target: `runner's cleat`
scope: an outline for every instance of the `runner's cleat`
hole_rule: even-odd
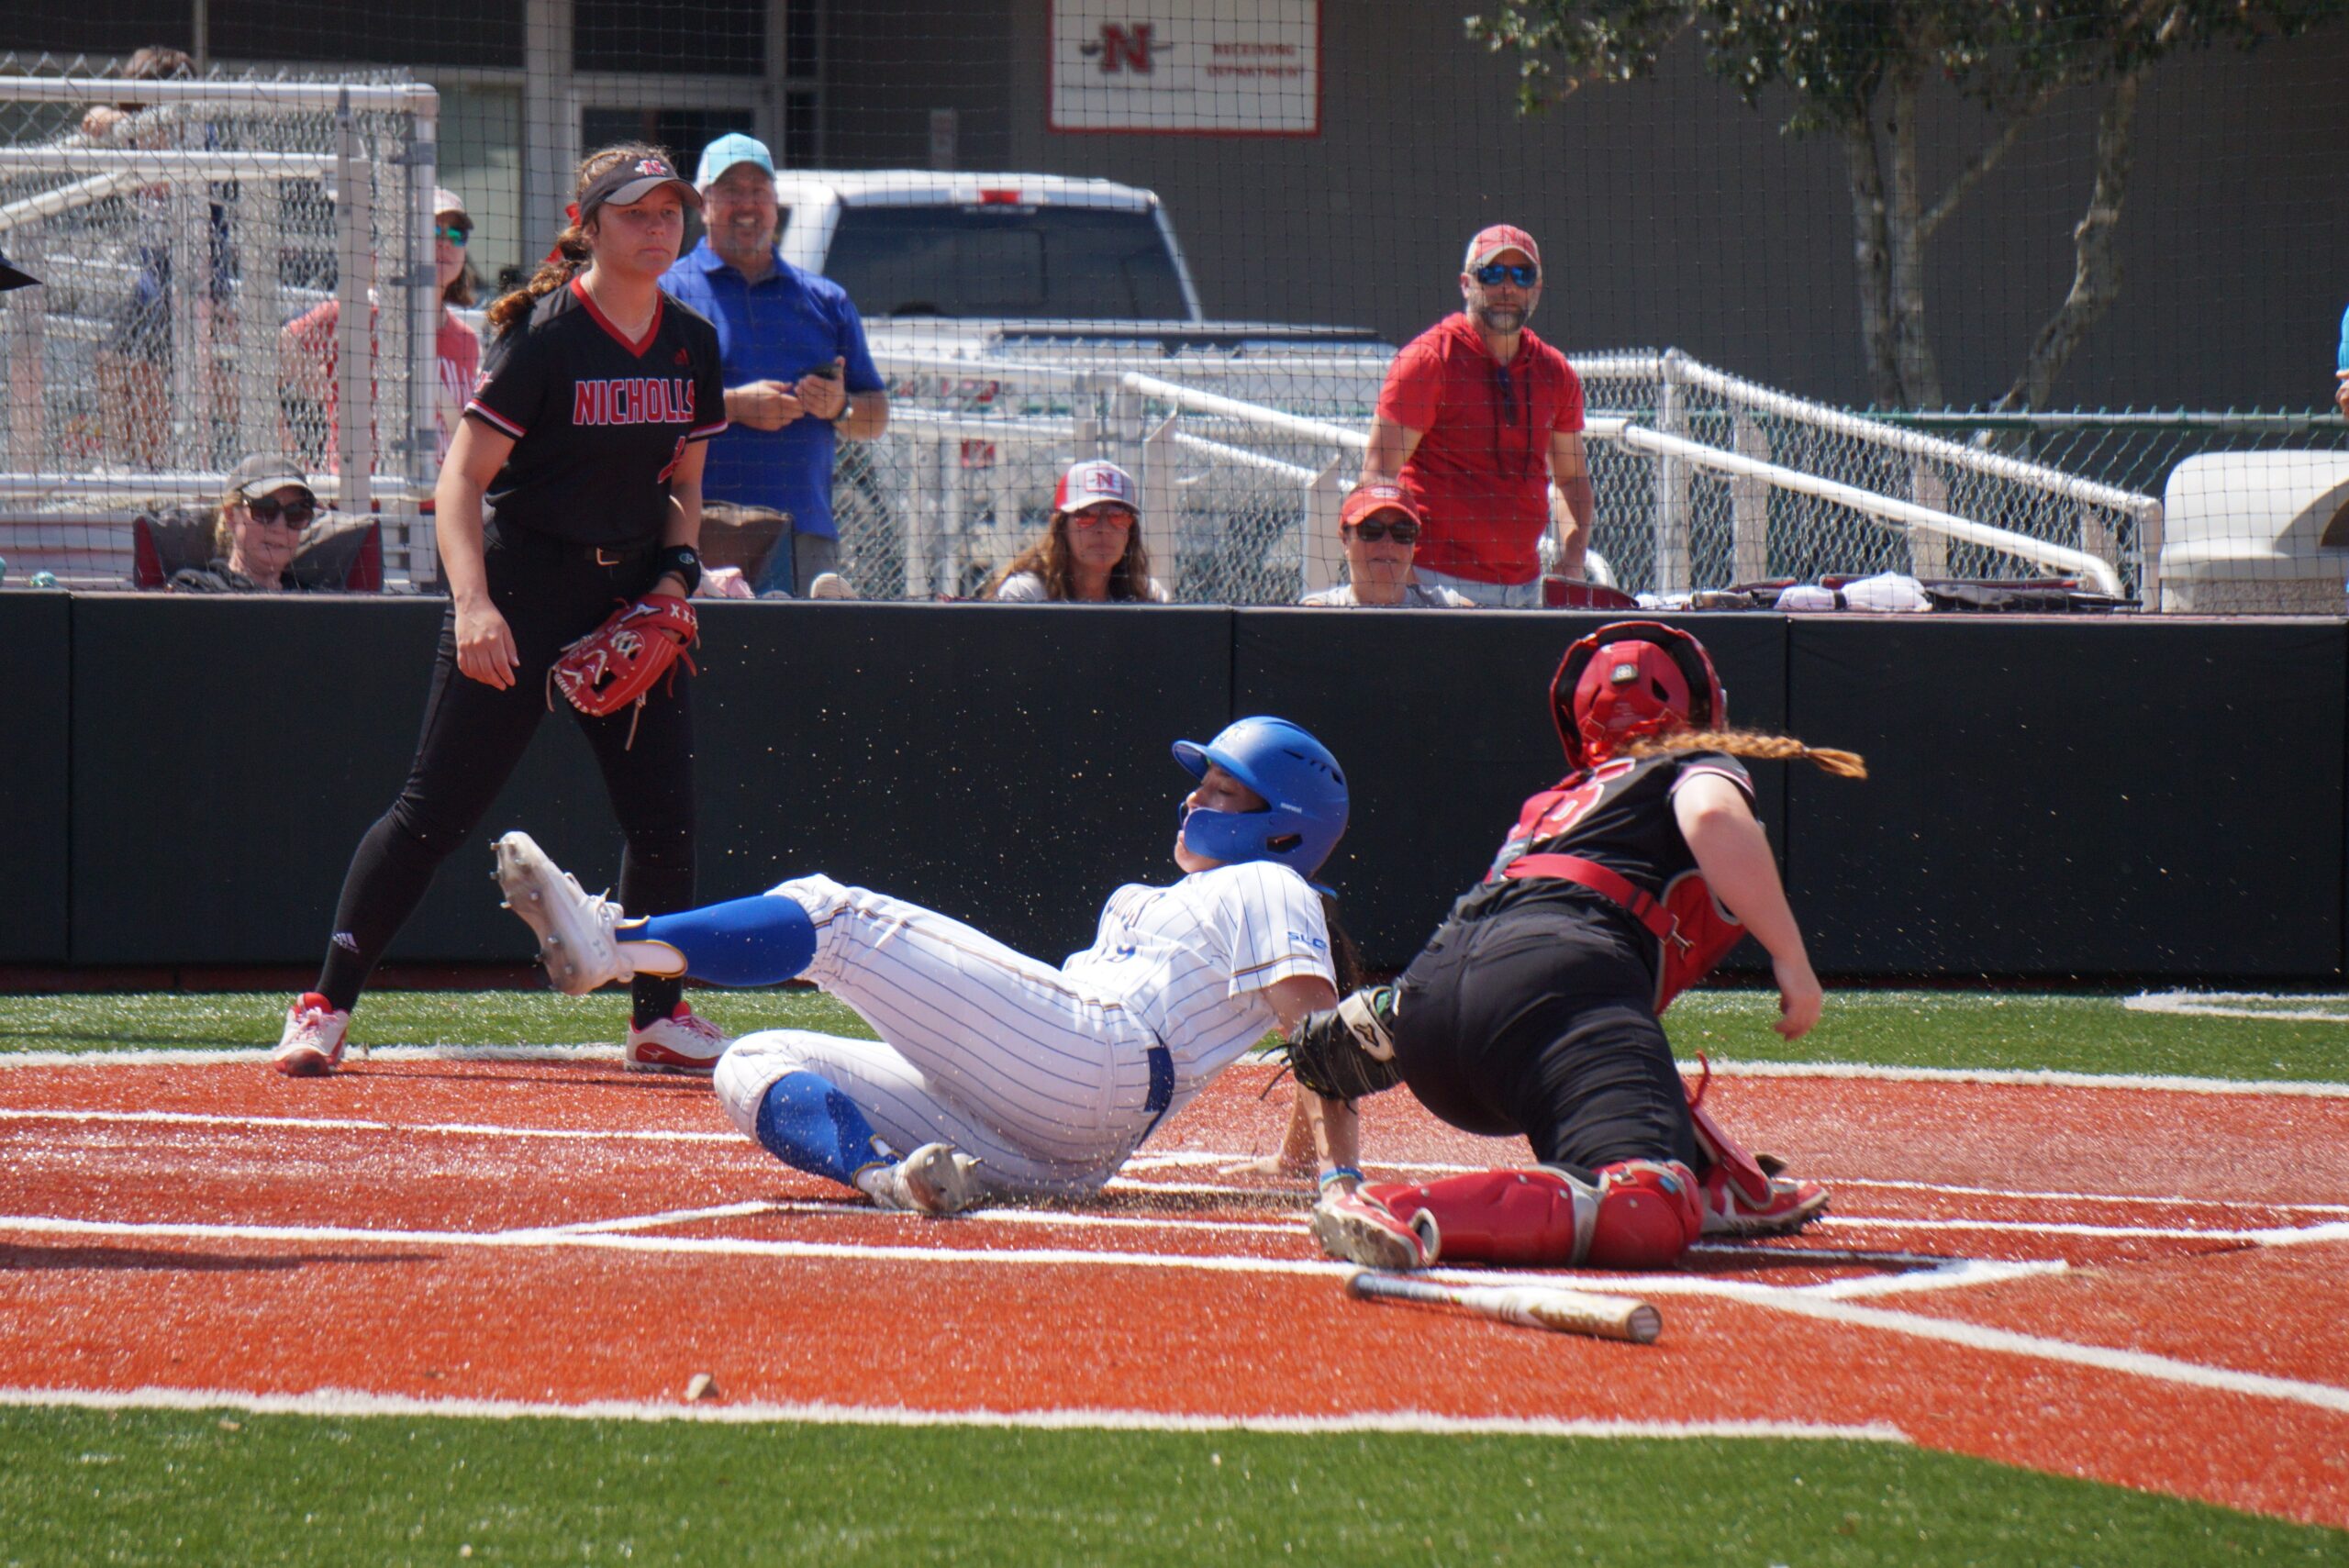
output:
[[[933,1218],[948,1218],[974,1206],[984,1195],[975,1173],[977,1160],[940,1140],[921,1146],[890,1168],[870,1190],[877,1207],[889,1210],[918,1213]]]
[[[505,896],[505,906],[529,925],[540,943],[540,958],[551,985],[567,995],[584,995],[607,984],[632,978],[633,970],[620,951],[614,927],[626,917],[618,906],[604,896],[586,895],[574,877],[558,869],[529,836],[516,830],[496,840],[495,878]]]

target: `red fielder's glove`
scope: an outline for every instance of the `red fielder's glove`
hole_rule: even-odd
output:
[[[580,711],[592,717],[607,717],[629,706],[641,706],[664,673],[674,678],[674,662],[682,659],[688,672],[698,673],[687,650],[698,640],[697,617],[686,599],[653,593],[620,608],[594,631],[567,646],[549,673],[550,688],[559,690]]]

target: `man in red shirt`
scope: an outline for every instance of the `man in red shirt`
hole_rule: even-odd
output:
[[[1541,605],[1540,539],[1551,522],[1550,491],[1553,483],[1564,501],[1558,569],[1569,577],[1581,577],[1595,504],[1583,445],[1584,401],[1580,381],[1563,355],[1526,328],[1542,293],[1540,255],[1533,239],[1521,228],[1501,224],[1482,229],[1469,244],[1459,281],[1465,306],[1408,343],[1390,365],[1377,404],[1360,483],[1398,483],[1426,521],[1416,564],[1419,581],[1455,591],[1484,606]]]

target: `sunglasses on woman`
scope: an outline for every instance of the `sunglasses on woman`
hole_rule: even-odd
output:
[[[468,245],[471,230],[468,227],[456,225],[436,226],[434,231],[435,237],[461,248]]]
[[[1399,544],[1415,546],[1420,536],[1420,526],[1407,519],[1386,520],[1375,517],[1351,525],[1356,536],[1366,542],[1380,542],[1390,536]]]
[[[247,510],[255,521],[265,525],[282,522],[287,527],[297,529],[306,528],[316,517],[315,504],[298,501],[291,504],[282,504],[273,497],[251,498],[246,502]]]
[[[1130,509],[1115,506],[1104,506],[1082,509],[1071,514],[1072,519],[1078,528],[1087,528],[1105,525],[1130,528],[1137,520],[1137,514]]]
[[[1537,266],[1531,264],[1508,264],[1494,262],[1475,269],[1471,274],[1481,285],[1491,286],[1508,282],[1520,288],[1531,288],[1539,281],[1540,272]]]

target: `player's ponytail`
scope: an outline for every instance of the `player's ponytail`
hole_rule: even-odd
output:
[[[488,307],[486,317],[495,335],[502,336],[525,322],[540,298],[565,287],[590,265],[593,259],[586,230],[575,217],[558,234],[554,250],[522,287],[504,295]],[[598,150],[581,161],[574,183],[574,197],[583,196],[600,175],[618,162],[650,158],[669,161],[666,150],[642,143],[624,143]]]
[[[1713,751],[1748,759],[1770,761],[1808,761],[1832,776],[1861,780],[1868,777],[1864,759],[1854,751],[1810,747],[1791,738],[1739,730],[1681,730],[1639,739],[1625,748],[1626,754],[1636,757],[1698,751]]]
[[[1321,893],[1320,897],[1326,928],[1330,945],[1330,956],[1338,993],[1342,997],[1360,988],[1365,981],[1358,946],[1343,925],[1340,916],[1337,900],[1333,895]]]

